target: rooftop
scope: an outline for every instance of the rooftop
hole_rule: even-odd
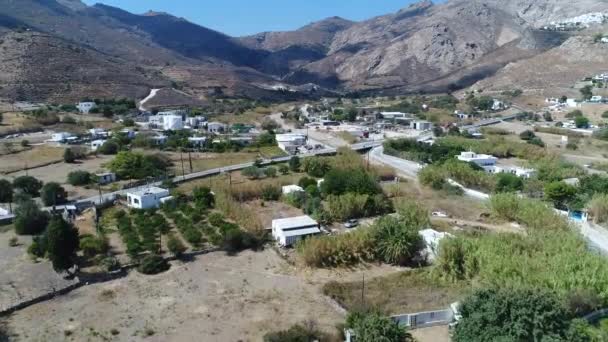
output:
[[[142,196],[150,194],[159,194],[168,193],[168,190],[162,188],[156,187],[148,187],[150,188],[145,188],[140,190],[134,191],[129,191],[128,193],[135,196]]]
[[[305,215],[303,216],[293,217],[289,218],[277,219],[273,220],[273,225],[282,230],[302,227],[306,227],[317,226],[318,222],[312,219],[311,217]]]

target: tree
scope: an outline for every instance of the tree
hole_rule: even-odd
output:
[[[170,264],[162,257],[158,255],[149,255],[144,257],[142,261],[138,267],[138,271],[143,274],[151,275],[160,273],[165,271],[170,268]]]
[[[127,118],[123,120],[123,125],[126,127],[131,127],[135,126],[135,124],[134,120],[130,118]]]
[[[47,225],[49,219],[47,213],[41,211],[37,204],[30,198],[22,198],[17,204],[17,208],[15,211],[15,230],[18,235],[35,235],[44,231]]]
[[[162,155],[158,154],[152,155],[145,155],[141,153],[128,151],[121,151],[116,156],[109,164],[108,168],[120,178],[125,179],[143,179],[147,177],[157,177],[163,175],[171,164],[172,163]]]
[[[301,342],[324,341],[329,341],[329,337],[317,329],[316,323],[312,322],[307,322],[303,324],[298,324],[293,326],[286,330],[268,333],[265,335],[263,341],[266,342]]]
[[[276,201],[280,198],[281,194],[281,188],[278,188],[280,187],[269,184],[264,186],[261,190],[261,196],[263,200],[270,201]]]
[[[528,141],[536,137],[535,133],[534,132],[530,130],[526,130],[519,134],[520,139],[527,141]]]
[[[280,127],[280,125],[274,120],[270,118],[265,118],[262,123],[261,125],[262,129],[269,131],[272,131]]]
[[[112,155],[117,154],[120,148],[119,144],[114,140],[108,140],[98,148],[98,152],[104,155]]]
[[[23,140],[21,140],[20,145],[23,147],[28,147],[30,144],[29,140],[25,139]]]
[[[0,179],[0,203],[8,203],[9,205],[9,209],[12,213],[12,209],[11,205],[13,201],[13,187],[10,181],[4,179]]]
[[[3,122],[3,113],[0,113],[0,124],[4,123]]]
[[[577,116],[575,119],[575,124],[577,128],[588,128],[590,123],[589,119],[583,116]]]
[[[278,166],[278,171],[283,175],[287,175],[289,172],[289,167],[287,165],[283,164],[282,164]]]
[[[46,184],[42,187],[41,194],[41,198],[45,206],[51,206],[63,204],[67,202],[67,197],[68,197],[67,193],[63,187],[59,183],[51,182]]]
[[[411,335],[395,321],[389,317],[380,314],[375,312],[367,313],[356,313],[349,313],[347,320],[347,326],[353,330],[358,342],[402,342],[413,341]]]
[[[46,237],[47,235],[47,254],[52,263],[53,267],[56,272],[66,271],[76,264],[76,253],[79,247],[79,237],[78,230],[71,224],[65,221],[59,216],[54,216],[51,219],[47,228]]]
[[[93,179],[92,174],[86,171],[82,170],[76,170],[78,171],[73,171],[68,174],[67,179],[67,183],[74,186],[79,186],[86,185],[91,183]]]
[[[13,188],[22,192],[23,193],[33,197],[37,197],[41,188],[42,188],[43,182],[31,176],[21,176],[13,179]]]
[[[513,174],[509,173],[501,173],[497,175],[497,179],[498,177],[496,188],[496,192],[514,192],[523,190],[524,185],[523,180],[519,177]]]
[[[580,89],[580,90],[583,100],[590,100],[593,95],[593,86],[589,85],[587,85]]]
[[[601,117],[604,118],[608,118],[608,111],[606,111],[602,113]]]
[[[423,217],[428,218],[428,213],[425,213],[420,210],[420,216],[410,220],[409,215],[396,217],[392,216],[385,216],[379,219],[373,227],[374,240],[376,243],[376,253],[379,259],[387,263],[400,265],[404,265],[412,261],[413,258],[422,247],[422,241],[421,237],[418,233],[419,230],[426,228],[424,222],[418,219]]]
[[[68,148],[64,150],[63,158],[65,163],[74,163],[76,160],[76,156],[72,150],[71,148]]]
[[[326,172],[327,172],[331,169],[329,162],[325,159],[318,157],[313,157],[305,160],[304,163],[304,171],[307,172],[310,176],[319,178],[324,176]]]
[[[212,192],[211,192],[210,188],[206,187],[195,187],[193,190],[193,197],[198,207],[209,209],[213,208],[215,203],[215,198]]]
[[[293,172],[298,172],[301,166],[300,158],[297,156],[292,156],[289,161],[289,169]]]
[[[249,166],[242,170],[241,173],[244,176],[250,179],[256,179],[260,178],[262,174],[262,170],[255,166]]]
[[[544,189],[545,197],[548,200],[554,203],[555,207],[559,209],[567,209],[568,204],[576,197],[577,192],[577,188],[575,187],[560,181],[561,182],[553,182],[546,185]]]
[[[464,301],[460,311],[462,318],[456,328],[453,338],[454,342],[477,341],[481,342],[500,341],[566,341],[569,325],[569,315],[556,293],[541,290],[523,289],[487,289],[477,291]]]
[[[183,253],[187,250],[186,246],[182,243],[182,241],[173,234],[171,234],[168,239],[167,242],[167,247],[170,253],[171,253],[178,258],[182,256]]]

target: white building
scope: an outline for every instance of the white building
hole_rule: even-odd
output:
[[[483,167],[489,173],[497,174],[500,173],[510,173],[519,177],[523,178],[528,179],[536,175],[537,171],[534,169],[530,169],[524,168],[517,166],[498,166],[493,166]]]
[[[71,138],[74,137],[71,133],[65,132],[58,132],[60,133],[56,133],[52,134],[51,138],[51,142],[57,142],[62,143],[67,141]]]
[[[602,102],[603,98],[604,97],[600,96],[596,95],[597,96],[592,96],[589,100],[589,102],[595,103],[599,103]]]
[[[150,142],[154,145],[157,146],[161,146],[165,144],[166,144],[168,138],[164,135],[155,135],[157,136],[153,136],[149,137]]]
[[[207,138],[205,137],[189,137],[188,140],[189,144],[196,147],[203,147],[205,144],[207,140]]]
[[[96,151],[108,140],[106,140],[98,139],[100,140],[95,140],[91,142],[91,149],[92,151]]]
[[[580,103],[577,102],[576,99],[570,99],[570,98],[566,100],[566,105],[570,108],[577,108],[581,106]]]
[[[227,125],[224,124],[219,122],[209,122],[207,125],[207,131],[213,133],[217,134],[225,132],[227,129]]]
[[[184,125],[184,123],[181,115],[164,115],[163,117],[162,115],[163,121],[163,130],[167,131],[170,130],[179,130],[183,129]]]
[[[94,102],[81,102],[76,105],[80,113],[86,114],[90,113],[91,110],[97,107],[96,103]]]
[[[294,245],[299,240],[309,236],[316,235],[321,233],[318,222],[307,216],[296,217],[272,220],[272,236],[280,245],[285,247]]]
[[[490,155],[481,154],[477,154],[473,152],[462,152],[457,158],[458,160],[469,163],[474,163],[479,166],[484,168],[497,165],[498,158]]]
[[[187,117],[185,123],[192,128],[197,128],[201,126],[206,120],[206,118],[202,116],[196,116],[194,117]]]
[[[91,128],[93,129],[89,129],[89,134],[94,138],[104,138],[108,137],[109,133],[105,130],[100,128]]]
[[[307,136],[300,134],[277,134],[275,137],[278,147],[284,151],[289,154],[295,154],[300,146],[306,146],[307,140]]]
[[[390,120],[394,119],[399,118],[411,117],[411,114],[409,114],[401,112],[382,112],[380,113],[384,119]]]
[[[501,101],[496,99],[493,99],[492,110],[494,111],[498,111],[506,109],[507,106],[506,106],[504,102]]]
[[[98,183],[102,185],[109,184],[115,182],[117,178],[115,173],[110,172],[106,172],[104,173],[97,173],[96,176],[98,180]]]
[[[431,122],[422,120],[417,120],[419,121],[414,121],[411,123],[411,127],[416,130],[421,131],[425,131],[430,130],[433,128],[433,124]]]
[[[161,188],[155,187],[151,187],[142,190],[134,191],[127,193],[127,205],[132,208],[139,209],[144,209],[157,208],[160,204],[162,199],[170,196],[169,190]]]
[[[303,188],[297,185],[288,185],[282,187],[282,191],[283,195],[286,195],[297,192],[303,192],[304,190]]]

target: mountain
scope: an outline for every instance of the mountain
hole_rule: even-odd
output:
[[[462,88],[504,73],[503,68],[549,53],[579,36],[579,32],[567,33],[540,31],[539,26],[596,11],[608,11],[608,0],[582,0],[574,2],[563,0],[452,0],[436,5],[429,1],[422,1],[396,12],[359,22],[333,17],[312,23],[293,31],[267,32],[245,37],[232,37],[166,13],[152,11],[139,15],[106,5],[87,6],[78,0],[1,0],[0,13],[0,96],[36,100],[56,99],[66,101],[97,95],[143,97],[152,87],[178,88],[180,96],[189,96],[194,101],[203,101],[210,95],[232,96],[273,99],[313,96],[335,92],[354,92],[393,93],[448,90]]]

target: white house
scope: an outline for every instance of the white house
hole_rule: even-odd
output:
[[[91,149],[92,151],[96,151],[108,140],[99,139],[100,140],[95,140],[91,142]]]
[[[127,205],[132,208],[140,209],[144,209],[155,208],[159,206],[163,198],[171,196],[168,190],[162,188],[154,187],[150,187],[145,189],[131,192],[127,192]]]
[[[207,125],[207,131],[212,133],[216,133],[217,134],[225,132],[227,129],[227,125],[224,124],[219,122],[209,122]]]
[[[477,154],[473,152],[462,152],[457,158],[458,160],[469,163],[474,163],[481,167],[488,167],[495,166],[498,160],[499,159],[495,157],[490,155],[481,154]]]
[[[283,195],[286,195],[297,192],[303,192],[304,190],[303,188],[297,185],[288,185],[282,187],[282,191]]]
[[[300,134],[277,134],[275,137],[278,147],[284,151],[289,154],[295,154],[298,148],[306,145],[307,141],[307,136]]]
[[[276,219],[272,221],[272,236],[280,245],[286,247],[291,246],[299,240],[309,236],[315,235],[321,232],[318,222],[307,216],[298,216],[300,217],[295,217],[280,219]]]
[[[608,43],[608,37],[602,37],[600,41],[602,42],[600,43]]]
[[[167,131],[170,130],[179,130],[183,129],[184,125],[184,123],[181,115],[164,115],[163,117],[162,115],[163,121],[163,130]]]
[[[189,137],[188,140],[189,144],[196,147],[203,147],[205,144],[207,140],[207,138],[205,137]]]
[[[58,132],[60,133],[56,133],[52,134],[51,138],[51,142],[65,142],[69,139],[73,137],[74,136],[70,133],[66,132]]]
[[[411,127],[416,130],[423,131],[431,130],[433,128],[433,124],[431,122],[422,120],[417,120],[419,121],[414,121],[411,123]]]
[[[494,111],[498,111],[506,109],[507,106],[506,106],[504,102],[501,101],[496,99],[493,99],[492,110]]]
[[[534,169],[530,169],[524,168],[517,166],[498,166],[493,166],[483,167],[488,173],[492,173],[496,174],[501,173],[510,173],[522,178],[528,179],[536,175],[537,171]]]
[[[96,103],[94,102],[79,102],[76,106],[78,109],[80,113],[86,114],[90,113],[91,110],[97,107]]]
[[[116,174],[111,172],[107,172],[103,173],[97,173],[96,176],[98,180],[98,183],[102,185],[109,184],[115,182],[117,178],[116,179]]]
[[[401,112],[382,112],[380,113],[384,119],[390,120],[394,119],[399,118],[411,117],[411,114],[409,114]]]
[[[566,100],[566,105],[570,108],[576,108],[581,106],[580,103],[577,102],[576,99],[570,99],[570,98]]]

